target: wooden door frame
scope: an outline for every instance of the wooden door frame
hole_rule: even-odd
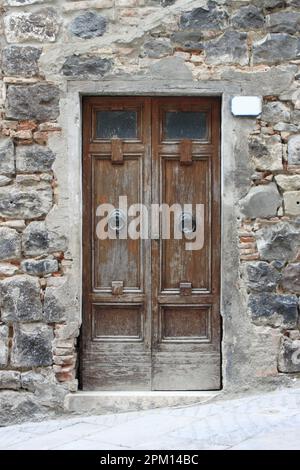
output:
[[[239,213],[237,203],[244,188],[240,186],[240,178],[233,178],[237,167],[248,164],[247,152],[239,154],[234,136],[238,136],[242,148],[250,133],[248,121],[236,119],[231,113],[231,98],[236,94],[253,94],[251,83],[247,82],[221,80],[215,81],[210,80],[197,82],[184,80],[164,79],[156,81],[127,77],[124,81],[117,78],[99,81],[79,80],[68,80],[67,87],[62,103],[60,122],[65,134],[65,139],[51,137],[51,146],[57,155],[55,166],[60,192],[60,202],[53,213],[52,219],[48,216],[48,224],[57,224],[58,216],[67,229],[71,262],[66,262],[67,288],[75,300],[69,321],[80,328],[82,316],[82,188],[82,96],[89,96],[165,96],[193,96],[197,97],[216,96],[221,97],[221,150],[220,154],[221,164],[221,291],[220,300],[221,304],[222,336],[221,344],[222,356],[222,375],[223,389],[228,389],[236,380],[228,366],[232,363],[232,345],[240,331],[244,331],[244,315],[239,312],[247,312],[244,297],[238,289],[231,289],[239,282],[238,265],[239,255],[238,242],[238,228],[236,222]],[[74,337],[79,338],[75,331]]]
[[[213,194],[214,192],[212,211],[215,222],[217,224],[216,228],[213,232],[213,239],[217,239],[217,255],[213,254],[213,262],[211,276],[215,273],[215,279],[211,278],[210,282],[215,281],[217,287],[211,287],[211,296],[215,299],[212,305],[213,311],[214,324],[213,336],[217,335],[218,343],[220,368],[219,375],[220,383],[222,388],[222,371],[221,338],[220,290],[221,262],[220,256],[221,242],[220,238],[221,212],[221,187],[220,169],[221,165],[220,152],[221,135],[220,134],[220,112],[221,110],[219,97],[197,97],[202,106],[207,106],[212,114],[209,129],[212,134],[214,144],[212,145],[213,151],[213,163],[216,174],[216,180],[213,180]],[[101,96],[89,96],[85,97],[83,109],[83,121],[91,124],[82,126],[83,145],[82,150],[82,164],[86,168],[83,174],[82,184],[85,189],[85,199],[82,195],[82,202],[85,215],[91,205],[91,190],[87,191],[91,184],[90,177],[90,171],[87,171],[87,157],[91,151],[98,151],[99,144],[94,143],[95,138],[93,132],[95,109],[103,106],[101,103]],[[180,105],[183,100],[187,100],[185,106],[192,106],[193,100],[191,97],[183,96],[172,96],[165,97],[142,95],[136,96],[120,96],[122,106],[128,98],[128,102],[132,107],[132,102],[136,101],[138,107],[140,102],[144,101],[146,107],[153,103],[152,108],[158,110],[157,103],[161,103],[166,107],[166,103],[170,103],[174,102],[174,106]],[[89,217],[86,214],[83,218],[82,237],[82,248],[85,259],[93,255],[86,241],[84,234],[90,233]],[[84,331],[80,338],[79,379],[80,387],[83,388],[83,371],[81,368],[84,351],[84,343],[90,339],[86,337],[88,332],[85,326]],[[91,272],[86,273],[82,273],[82,285],[84,290],[90,292],[91,284],[90,276]],[[114,106],[117,96],[103,96],[104,108],[111,105]],[[90,310],[90,306],[86,296],[82,296],[82,305],[85,312],[87,312],[89,320],[91,314]],[[152,309],[156,310],[160,307],[153,304],[155,295],[153,290],[151,301],[145,301],[147,310]],[[154,240],[149,240],[147,244],[148,248],[156,246]],[[152,159],[147,156],[145,165],[151,167]],[[152,131],[157,139],[156,132],[156,125]],[[145,318],[151,319],[153,316],[148,313]],[[151,115],[151,120],[155,123],[155,116]],[[207,143],[203,144],[209,147],[210,137]],[[158,156],[155,151],[154,163]],[[150,135],[150,145],[152,145],[152,139]],[[216,125],[211,124],[217,119]],[[219,321],[214,315],[220,316]],[[107,154],[106,147],[111,144],[106,144],[105,149]],[[102,297],[101,302],[106,300]],[[155,319],[158,315],[158,312],[156,312]],[[193,297],[192,301],[194,304],[195,300]],[[186,304],[182,300],[181,304]],[[150,152],[146,151],[146,155]],[[215,346],[217,344],[214,339]]]

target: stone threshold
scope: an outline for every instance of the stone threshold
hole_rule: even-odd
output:
[[[81,391],[74,393],[70,393],[66,395],[64,405],[65,410],[69,412],[93,414],[102,414],[146,410],[150,409],[168,407],[178,407],[202,403],[210,401],[222,393],[221,389],[220,391],[152,391],[121,391],[117,392],[111,391]]]

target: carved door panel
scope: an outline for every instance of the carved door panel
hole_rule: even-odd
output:
[[[192,390],[216,389],[220,387],[220,359],[219,266],[220,224],[219,103],[218,99],[182,98],[100,98],[88,97],[83,100],[83,318],[80,369],[82,389],[89,390]],[[162,239],[162,215],[156,229],[151,228],[151,204],[177,204],[192,204],[192,210],[182,211],[171,219],[170,238]],[[143,204],[149,217],[149,232],[142,238],[128,236],[128,226],[131,220],[127,210],[135,204]],[[199,230],[201,248],[187,251],[188,232]],[[195,213],[196,204],[201,206],[201,228]],[[172,234],[175,228],[184,234],[182,239],[174,239]]]
[[[152,158],[153,202],[169,205],[180,204],[183,208],[179,216],[171,219],[170,232],[174,233],[175,228],[180,229],[184,232],[181,239],[168,238],[162,239],[161,225],[159,239],[152,242],[152,320],[153,324],[152,341],[152,388],[156,390],[201,390],[216,389],[220,387],[220,315],[219,311],[220,273],[219,261],[220,257],[220,212],[219,115],[219,101],[214,99],[176,98],[161,98],[152,101]],[[193,241],[188,238],[194,232],[198,234]],[[190,221],[184,227],[183,220]]]

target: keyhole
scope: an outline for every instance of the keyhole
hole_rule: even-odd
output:
[[[190,214],[183,213],[181,217],[181,229],[183,233],[194,233],[196,230],[196,222],[194,217]]]
[[[117,212],[116,215],[115,226],[116,224],[116,233],[119,233],[120,229],[120,221],[119,212]]]

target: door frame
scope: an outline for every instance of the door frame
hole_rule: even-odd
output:
[[[61,203],[52,214],[53,218],[58,217],[68,219],[69,235],[69,250],[71,254],[72,262],[71,268],[66,267],[66,273],[68,277],[68,284],[76,296],[77,300],[72,319],[80,326],[82,319],[82,165],[82,96],[89,96],[158,96],[174,96],[221,97],[221,131],[220,152],[221,174],[221,266],[220,279],[221,283],[220,300],[220,310],[222,327],[221,344],[221,358],[222,370],[221,377],[223,388],[228,389],[233,381],[230,370],[233,344],[236,330],[242,326],[240,321],[233,327],[232,318],[240,315],[243,299],[237,289],[233,292],[232,287],[238,283],[238,274],[239,252],[237,243],[238,231],[236,220],[238,216],[237,201],[243,190],[238,187],[232,176],[236,169],[237,164],[235,156],[236,146],[236,138],[231,137],[237,135],[242,142],[246,142],[249,134],[249,128],[234,117],[230,111],[231,98],[236,94],[245,94],[239,83],[235,84],[227,81],[209,81],[197,82],[177,80],[163,80],[151,82],[144,80],[127,80],[126,82],[116,79],[100,81],[86,81],[68,80],[67,89],[62,100],[60,123],[66,131],[65,147],[61,145],[61,140],[53,135],[50,140],[51,147],[57,151],[58,158],[54,165],[54,170],[58,177],[58,183],[61,188]]]
[[[206,110],[209,134],[204,141],[193,141],[193,161],[202,161],[203,155],[209,155],[210,169],[207,174],[212,175],[210,191],[211,204],[210,215],[214,221],[214,225],[208,224],[212,246],[209,250],[210,279],[205,292],[193,288],[193,297],[181,297],[179,304],[178,293],[175,297],[172,287],[172,294],[158,287],[158,277],[154,277],[151,301],[149,299],[150,291],[144,291],[147,324],[154,327],[151,338],[154,360],[165,385],[158,384],[152,372],[154,390],[182,390],[183,381],[178,379],[175,387],[174,380],[168,381],[170,364],[165,363],[167,353],[174,358],[177,353],[179,369],[186,362],[179,357],[185,353],[193,355],[194,371],[198,360],[199,374],[198,380],[194,373],[190,390],[219,390],[221,386],[221,374],[220,295],[220,223],[221,219],[220,208],[220,97],[200,97],[194,98],[184,96],[168,97],[148,96],[107,96],[103,97],[93,96],[84,97],[83,106],[84,125],[82,129],[83,141],[82,157],[84,190],[82,196],[84,210],[83,219],[83,234],[89,234],[88,241],[92,235],[90,224],[92,220],[89,211],[93,201],[92,186],[92,164],[90,160],[94,153],[106,158],[108,142],[100,143],[94,135],[95,111],[103,109],[114,108],[119,99],[121,108],[143,109],[143,131],[137,142],[126,143],[127,152],[134,152],[135,145],[141,141],[145,147],[143,165],[152,175],[153,202],[160,203],[158,186],[160,165],[169,160],[160,160],[159,152],[170,154],[170,143],[160,136],[160,131],[157,122],[161,122],[163,109],[197,109]],[[93,301],[89,300],[89,293],[93,292],[91,274],[92,263],[86,260],[95,256],[89,242],[83,237],[83,251],[86,271],[82,277],[82,284],[86,293],[82,298],[84,313],[82,324],[80,367],[86,367],[80,371],[81,388],[87,390],[94,385],[97,375],[107,374],[106,363],[101,360],[101,356],[108,354],[103,343],[94,343],[90,337],[90,323],[92,319],[93,304],[111,305],[113,297],[103,287],[99,292],[100,296],[96,301],[97,291],[93,295]],[[191,303],[201,309],[210,303],[209,315],[211,327],[211,340],[203,341],[196,352],[196,345],[182,341],[182,351],[173,345],[158,341],[159,318],[165,308],[183,306],[189,307]],[[156,241],[148,240],[146,244],[149,250],[151,244],[153,250],[151,258],[156,260],[150,269],[150,252],[144,258],[148,275],[159,267]],[[172,159],[178,156],[178,142],[174,142],[171,148]],[[121,354],[126,356],[127,352],[121,350],[122,342],[115,344],[116,355]],[[99,368],[91,374],[96,353],[98,354]],[[136,384],[137,390],[145,383],[142,374]],[[131,294],[127,292],[126,303],[120,303],[121,309],[131,304],[128,298]],[[108,373],[108,390],[113,390],[110,373]],[[123,390],[121,379],[115,385],[115,390]],[[150,339],[146,338],[143,346],[147,349]],[[144,356],[140,361],[142,373],[144,364]],[[150,158],[149,145],[153,145],[153,152]],[[102,385],[98,379],[100,390],[106,390]],[[159,144],[164,145],[164,150],[158,150]],[[162,373],[161,368],[166,368],[166,374]],[[121,366],[113,362],[115,369]],[[137,349],[142,356],[145,351]],[[131,370],[129,365],[123,369]],[[181,373],[186,374],[184,366]],[[132,349],[140,346],[133,344]],[[152,362],[152,371],[156,367]],[[147,190],[141,198],[148,194]],[[211,368],[211,374],[207,372]]]

